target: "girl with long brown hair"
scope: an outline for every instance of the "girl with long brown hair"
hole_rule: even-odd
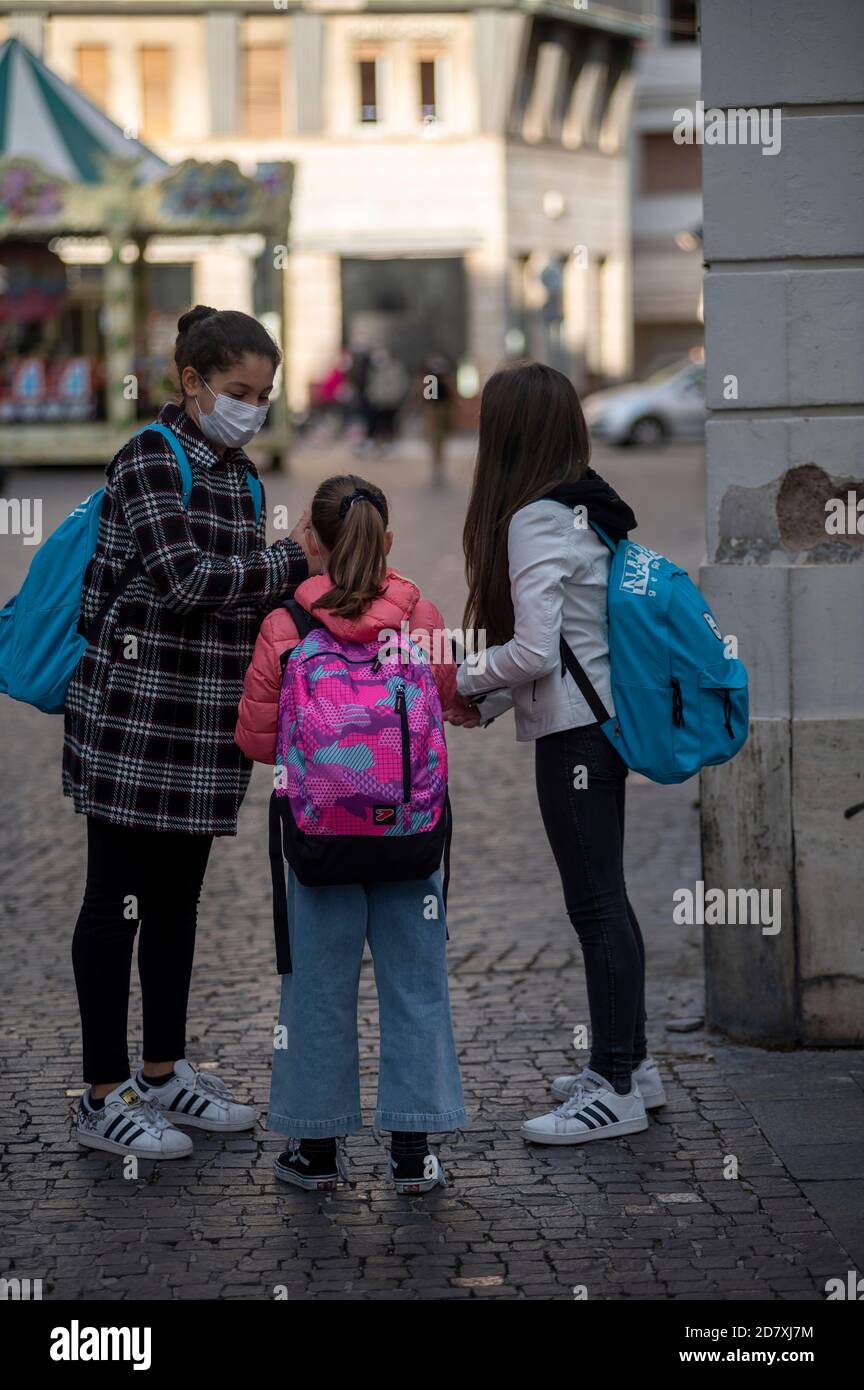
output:
[[[578,1075],[554,1078],[551,1091],[562,1103],[556,1110],[525,1122],[520,1133],[530,1142],[568,1144],[638,1132],[647,1126],[646,1109],[665,1102],[659,1072],[645,1052],[644,951],[639,925],[627,896],[623,871],[625,764],[605,736],[583,687],[591,687],[612,714],[606,597],[611,552],[590,525],[595,522],[614,541],[637,524],[631,510],[589,466],[590,440],[578,397],[569,379],[549,366],[527,362],[498,371],[489,380],[482,394],[478,456],[463,536],[469,592],[464,623],[476,653],[458,669],[458,690],[464,702],[480,706],[480,716],[467,711],[453,722],[478,723],[488,694],[509,690],[515,712],[517,741],[535,741],[537,791],[544,825],[561,876],[567,910],[584,952],[592,1036],[589,1066]],[[579,667],[588,681],[578,682],[570,672]]]

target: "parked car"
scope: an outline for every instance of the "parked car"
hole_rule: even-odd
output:
[[[594,438],[619,445],[656,446],[668,438],[698,438],[703,435],[705,419],[705,364],[680,359],[655,372],[642,381],[601,390],[586,397],[583,403],[584,415]]]

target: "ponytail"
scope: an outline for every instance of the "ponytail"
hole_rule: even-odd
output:
[[[327,569],[333,586],[313,606],[326,609],[333,615],[350,618],[359,616],[383,590],[386,574],[386,534],[389,516],[386,498],[378,487],[354,475],[332,477],[320,485],[312,501],[311,522],[317,535],[330,554]]]

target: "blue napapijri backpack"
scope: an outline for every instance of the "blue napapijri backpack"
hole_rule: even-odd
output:
[[[48,713],[63,713],[68,684],[90,640],[79,628],[85,572],[96,548],[105,490],[104,486],[85,499],[38,548],[21,589],[0,611],[0,692]],[[181,472],[184,507],[188,507],[192,489],[192,470],[179,438],[166,426],[156,421],[136,431],[154,430],[164,436],[172,449]],[[93,631],[131,578],[142,571],[132,562],[108,595],[89,630]],[[260,481],[249,472],[247,479],[258,520],[263,496]]]
[[[566,641],[561,637],[562,674],[569,671],[606,735],[628,767],[661,784],[682,783],[705,766],[724,764],[738,752],[748,736],[748,675],[740,659],[725,656],[724,637],[707,602],[683,569],[662,555],[626,538],[616,544],[595,523],[589,523],[612,553],[608,587],[608,622],[612,693],[616,714],[611,717]]]

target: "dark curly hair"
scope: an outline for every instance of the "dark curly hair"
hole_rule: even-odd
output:
[[[226,370],[248,353],[269,358],[275,370],[283,358],[280,349],[265,327],[256,318],[236,310],[218,310],[202,305],[197,305],[179,318],[174,358],[179,380],[185,367],[192,366],[205,381],[213,372]]]

